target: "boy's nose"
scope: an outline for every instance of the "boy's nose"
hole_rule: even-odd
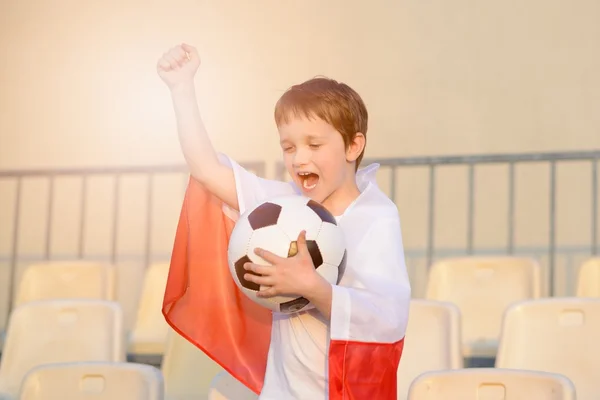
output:
[[[301,150],[298,150],[295,155],[294,160],[294,166],[300,166],[308,164],[310,160],[310,156],[309,152]]]

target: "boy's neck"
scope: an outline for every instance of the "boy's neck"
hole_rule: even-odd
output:
[[[350,180],[340,187],[328,198],[322,204],[335,216],[341,216],[346,210],[358,197],[361,193],[356,182],[356,177],[353,173]]]

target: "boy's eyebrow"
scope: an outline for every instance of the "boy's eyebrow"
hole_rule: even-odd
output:
[[[321,139],[321,136],[317,135],[310,134],[306,137],[310,140]]]
[[[309,134],[307,136],[306,134],[306,139],[310,141],[311,140],[318,140],[322,139],[322,136],[319,135]],[[291,140],[286,138],[280,140],[280,144],[289,143],[291,142]]]

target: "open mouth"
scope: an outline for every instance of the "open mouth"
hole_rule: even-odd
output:
[[[317,174],[309,172],[299,172],[298,176],[302,184],[303,189],[309,191],[315,188],[316,187],[319,180],[319,176]]]

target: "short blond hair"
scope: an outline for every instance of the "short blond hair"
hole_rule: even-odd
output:
[[[276,104],[274,112],[275,121],[277,126],[284,124],[294,117],[319,118],[332,125],[342,136],[347,149],[356,134],[360,132],[366,137],[368,125],[368,113],[365,105],[359,94],[346,84],[324,77],[316,77],[300,84],[294,85],[283,94]],[[364,155],[364,148],[356,161],[356,170]]]

